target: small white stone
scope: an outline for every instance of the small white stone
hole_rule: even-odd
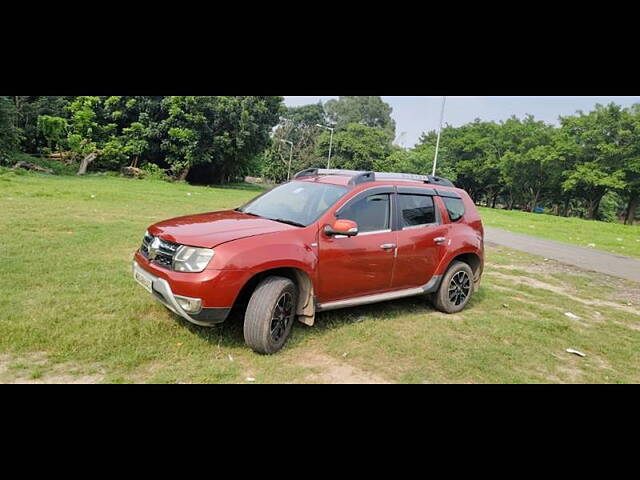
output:
[[[246,380],[248,382],[255,382],[256,380],[255,378],[251,377],[247,377]]]

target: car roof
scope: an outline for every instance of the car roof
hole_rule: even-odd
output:
[[[342,186],[352,189],[362,186],[365,188],[370,186],[381,185],[389,185],[406,186],[431,189],[435,188],[446,191],[459,191],[462,189],[446,185],[427,183],[423,180],[404,178],[376,178],[370,181],[359,183],[354,185],[352,181],[354,176],[352,172],[341,174],[340,173],[322,174],[322,173],[312,176],[303,176],[292,180],[297,181],[311,183],[318,183]]]

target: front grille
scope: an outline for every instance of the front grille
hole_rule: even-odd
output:
[[[179,245],[154,236],[147,233],[144,237],[140,249],[140,251],[144,257],[155,263],[168,269],[172,269],[173,257]],[[150,259],[149,251],[156,238],[157,238],[155,254],[154,258]]]

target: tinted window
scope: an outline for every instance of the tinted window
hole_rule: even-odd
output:
[[[380,194],[378,195],[371,195],[348,205],[340,212],[339,218],[355,221],[358,225],[359,232],[362,233],[382,230],[386,230],[390,228],[390,194]]]
[[[314,222],[341,197],[348,191],[346,188],[334,185],[306,182],[292,181],[277,187],[250,202],[240,209],[240,211],[266,218],[288,220],[305,226]]]
[[[399,202],[403,227],[406,227],[436,223],[436,218],[433,199],[431,196],[417,195],[401,194],[399,197]]]
[[[465,212],[463,201],[461,199],[442,197],[442,201],[443,200],[448,212],[451,221],[455,222],[461,219]]]

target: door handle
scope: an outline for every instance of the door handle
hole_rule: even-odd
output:
[[[392,244],[390,243],[388,244],[384,244],[380,245],[380,248],[385,250],[392,249],[396,248],[396,244]]]
[[[436,237],[435,239],[434,237],[434,242],[440,244],[445,242],[446,238],[444,237]]]

